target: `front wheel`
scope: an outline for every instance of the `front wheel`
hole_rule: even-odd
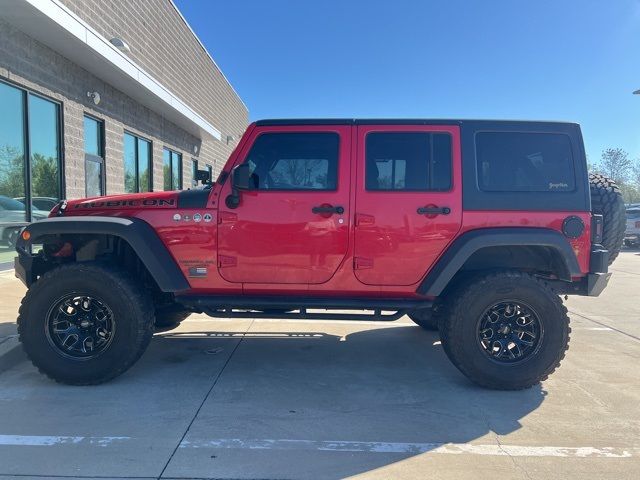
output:
[[[103,383],[121,374],[133,365],[147,348],[153,333],[154,315],[152,301],[131,279],[130,275],[112,267],[95,263],[75,263],[65,265],[45,273],[28,291],[22,302],[18,319],[18,333],[24,349],[31,361],[40,371],[58,382],[76,385],[86,385]]]
[[[568,347],[570,328],[566,309],[558,296],[541,280],[527,274],[518,272],[500,272],[477,277],[459,287],[450,296],[440,324],[440,335],[445,351],[454,365],[473,382],[487,388],[506,390],[516,390],[528,388],[547,378],[559,365]]]

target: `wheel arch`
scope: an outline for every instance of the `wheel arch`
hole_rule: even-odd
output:
[[[562,280],[571,281],[572,277],[582,275],[575,253],[570,244],[562,234],[554,230],[546,228],[512,227],[473,230],[465,233],[453,242],[430,270],[417,289],[418,294],[436,297],[441,295],[458,274],[464,271],[501,268],[515,268],[545,271],[552,273]],[[540,266],[545,265],[546,269]]]
[[[71,236],[75,235],[104,236],[112,236],[120,239],[130,246],[132,250],[147,270],[159,288],[163,292],[176,292],[186,290],[190,288],[188,283],[182,272],[164,244],[150,225],[142,220],[134,218],[108,217],[102,216],[89,216],[85,217],[71,217],[49,218],[35,222],[25,227],[24,231],[29,232],[30,238],[26,241],[21,234],[16,245],[19,256],[16,260],[16,272],[25,276],[21,279],[29,286],[35,280],[32,270],[34,257],[30,254],[30,246],[49,236]]]

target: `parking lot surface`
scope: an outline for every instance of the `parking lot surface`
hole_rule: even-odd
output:
[[[521,392],[488,391],[471,385],[446,359],[436,334],[424,331],[405,318],[392,323],[270,320],[216,320],[194,314],[174,331],[156,334],[147,353],[128,373],[105,385],[75,388],[54,383],[38,373],[24,357],[0,373],[0,478],[54,477],[99,478],[333,479],[343,478],[462,479],[489,478],[512,479],[640,479],[640,252],[625,251],[613,266],[614,275],[608,289],[598,298],[569,298],[572,331],[570,349],[559,370],[540,386]],[[15,334],[16,311],[25,288],[8,273],[0,274],[0,343]]]

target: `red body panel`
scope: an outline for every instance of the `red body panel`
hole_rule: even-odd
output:
[[[228,281],[236,283],[309,284],[320,284],[329,281],[346,256],[349,241],[351,210],[349,203],[350,186],[351,126],[324,127],[268,127],[257,130],[250,134],[246,145],[234,163],[242,163],[256,137],[264,132],[334,132],[340,135],[337,187],[336,191],[279,191],[257,190],[242,192],[240,207],[230,210],[222,203],[219,210],[218,241],[218,252],[227,262],[218,262],[219,274]],[[314,206],[343,206],[344,214],[323,215],[311,212]],[[231,182],[226,182],[221,191],[221,200],[231,193]]]
[[[378,125],[372,126],[257,126],[251,125],[223,169],[228,173],[234,165],[242,162],[256,136],[265,131],[332,131],[341,135],[338,189],[334,191],[298,192],[243,191],[240,207],[232,210],[225,206],[224,199],[230,192],[230,182],[214,183],[205,208],[177,210],[178,192],[161,192],[114,196],[69,201],[65,215],[104,215],[141,218],[155,229],[188,280],[194,294],[313,294],[329,296],[374,296],[415,297],[417,287],[450,243],[463,233],[477,229],[503,227],[540,227],[561,231],[563,218],[578,214],[587,227],[581,237],[571,241],[582,272],[587,274],[589,267],[591,217],[589,212],[462,211],[460,131],[457,126]],[[365,132],[372,131],[430,131],[449,132],[453,137],[453,186],[449,192],[367,192],[364,188],[363,140]],[[311,208],[322,204],[341,205],[345,211],[326,218],[311,212]],[[450,215],[428,216],[416,214],[417,207],[429,205],[451,208]],[[206,276],[189,277],[190,267],[206,267]],[[211,214],[211,221],[193,222],[194,214]]]
[[[458,126],[389,125],[357,126],[356,183],[356,211],[354,236],[356,262],[355,275],[360,282],[369,285],[396,285],[400,286],[415,285],[424,275],[425,269],[431,266],[455,237],[461,226],[462,214],[460,131]],[[438,132],[451,134],[453,165],[452,188],[447,192],[375,191],[365,189],[365,138],[369,132]],[[424,206],[450,208],[451,213],[447,215],[419,215],[417,209]]]

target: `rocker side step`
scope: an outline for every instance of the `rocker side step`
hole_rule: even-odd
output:
[[[360,320],[391,321],[396,320],[411,310],[419,308],[429,308],[433,303],[427,300],[405,299],[340,298],[314,297],[297,297],[263,296],[248,297],[240,296],[176,296],[176,302],[193,311],[204,313],[213,317],[234,318],[275,318],[345,320]],[[348,312],[340,313],[318,312],[309,312],[308,309],[333,310],[362,310],[373,311],[373,313],[358,313]]]

